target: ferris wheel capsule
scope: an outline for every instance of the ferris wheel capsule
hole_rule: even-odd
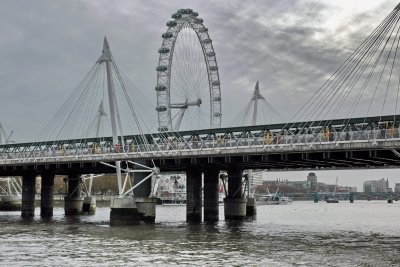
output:
[[[156,71],[161,72],[163,72],[167,70],[168,68],[168,67],[164,65],[160,65],[156,67]]]
[[[163,48],[158,49],[158,53],[163,54],[169,53],[170,51],[170,49],[165,47],[161,47]]]
[[[162,34],[162,38],[166,39],[171,38],[173,37],[173,33],[171,32],[167,32]]]
[[[180,9],[176,12],[182,14],[189,14],[193,12],[193,10],[191,9]]]
[[[198,15],[198,13],[197,12],[193,12],[190,14],[194,17],[197,17]]]
[[[216,66],[211,66],[209,67],[210,71],[217,71],[218,69],[218,67]]]
[[[207,44],[213,43],[212,42],[212,40],[210,39],[206,39],[202,40],[202,43]]]
[[[167,107],[163,106],[157,106],[156,109],[156,111],[161,112],[163,112],[167,110]]]
[[[167,132],[168,131],[168,127],[160,127],[159,126],[158,131],[163,132]]]
[[[200,28],[198,31],[199,33],[203,33],[208,32],[208,28],[207,28],[203,27],[205,28]]]
[[[174,27],[177,26],[177,22],[175,21],[168,21],[166,24],[166,26],[170,27]]]
[[[171,17],[174,19],[178,19],[182,18],[182,15],[178,13],[174,13],[174,15],[173,13]]]
[[[168,88],[164,85],[157,85],[155,88],[156,91],[164,91]]]
[[[213,117],[220,117],[223,115],[221,113],[217,112],[216,111],[213,115],[215,116]]]
[[[202,24],[203,23],[203,19],[201,18],[196,18],[194,21],[194,23],[198,24]]]

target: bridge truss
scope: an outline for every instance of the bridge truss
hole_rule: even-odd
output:
[[[265,125],[179,132],[173,132],[168,136],[162,137],[158,134],[145,134],[146,142],[139,142],[137,136],[125,136],[123,144],[120,138],[118,144],[114,144],[112,137],[102,138],[100,142],[97,138],[81,140],[64,140],[24,144],[9,144],[0,146],[0,165],[7,166],[46,164],[59,164],[69,162],[95,162],[138,159],[158,160],[167,159],[206,157],[211,158],[215,157],[257,155],[266,156],[274,154],[291,154],[321,152],[350,151],[367,150],[390,150],[395,157],[399,157],[400,153],[396,150],[400,144],[400,123],[392,120],[393,116],[381,117],[356,118],[349,120],[332,120],[329,127],[314,126],[315,122],[301,122],[294,124],[289,128],[286,124]],[[387,165],[400,164],[400,159],[386,161]]]

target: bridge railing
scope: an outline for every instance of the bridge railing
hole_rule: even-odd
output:
[[[211,154],[224,152],[229,153],[240,152],[241,149],[259,149],[273,148],[277,147],[290,149],[294,147],[301,146],[312,149],[313,145],[324,144],[369,143],[376,144],[380,141],[400,140],[399,129],[395,128],[388,129],[367,130],[338,132],[327,132],[296,134],[288,132],[284,134],[279,133],[257,134],[249,133],[245,135],[231,135],[225,137],[191,140],[176,139],[165,142],[160,141],[150,144],[143,144],[137,145],[127,144],[123,146],[119,145],[112,146],[101,143],[83,143],[72,146],[61,146],[57,145],[44,147],[32,147],[18,151],[5,151],[0,154],[0,164],[11,164],[27,162],[39,162],[56,161],[68,159],[77,159],[103,158],[106,160],[120,154],[125,154],[129,156],[144,157],[148,158],[155,157],[167,157],[180,154],[191,155],[196,155],[196,153],[206,152]]]

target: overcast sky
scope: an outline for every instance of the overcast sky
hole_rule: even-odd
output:
[[[229,124],[245,104],[243,99],[249,99],[256,80],[260,81],[260,91],[285,118],[289,118],[319,87],[358,45],[392,10],[399,2],[394,0],[360,0],[356,1],[340,0],[319,1],[313,0],[276,0],[185,1],[175,0],[165,1],[145,0],[111,1],[107,0],[63,1],[44,0],[38,1],[6,0],[0,2],[0,79],[1,83],[0,108],[0,121],[14,131],[13,140],[18,141],[33,141],[98,58],[102,47],[103,36],[107,36],[115,58],[121,68],[145,95],[148,101],[155,106],[156,100],[154,88],[156,81],[157,50],[161,44],[161,35],[166,29],[165,23],[178,8],[191,8],[199,13],[209,31],[216,53],[219,67],[223,102],[223,125]],[[387,177],[378,173],[374,178]],[[394,178],[397,174],[393,171],[388,171]]]

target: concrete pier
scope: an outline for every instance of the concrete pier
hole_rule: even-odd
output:
[[[0,211],[20,211],[21,209],[22,201],[22,197],[17,195],[4,195],[0,197]]]
[[[83,202],[84,198],[81,195],[81,179],[80,175],[76,174],[72,174],[68,175],[68,190],[67,195],[64,199],[64,208],[65,214],[66,216],[75,215],[80,215],[82,212],[83,206]]]
[[[150,198],[152,181],[150,177],[148,179],[138,186],[134,191],[134,195],[138,212],[140,217],[141,221],[148,223],[155,223],[156,213],[156,198]],[[134,174],[134,184],[137,184],[146,178],[150,173],[142,173],[138,172]],[[139,161],[138,163],[145,165],[145,161]]]
[[[204,176],[204,222],[214,222],[219,220],[219,176],[220,170],[216,168],[205,169]]]
[[[25,174],[27,175],[23,175],[22,182],[22,199],[21,212],[21,216],[25,218],[34,217],[35,203],[35,190],[36,174]]]
[[[156,204],[157,200],[156,198],[142,197],[136,197],[135,195],[135,198],[137,209],[140,219],[140,221],[142,221],[146,223],[155,223],[156,213]]]
[[[224,202],[225,220],[244,220],[246,217],[246,208],[247,198],[226,198],[225,197]]]
[[[254,198],[247,198],[246,207],[246,217],[249,218],[255,218],[257,214],[256,207],[256,199]]]
[[[187,180],[187,184],[186,188],[187,192],[186,217],[186,222],[192,222],[197,223],[202,221],[202,194],[201,190],[202,178],[202,173],[200,169],[192,167],[189,167],[186,171]]]
[[[83,200],[82,210],[82,214],[93,215],[95,214],[96,208],[96,198],[91,196],[85,196]]]
[[[111,208],[110,215],[110,226],[118,226],[139,225],[140,223],[140,216],[138,212],[136,203],[134,197],[116,197],[111,200],[110,207]]]
[[[247,198],[242,197],[242,182],[243,170],[233,168],[228,170],[228,196],[224,200],[224,210],[225,220],[244,220],[246,217],[246,208]]]
[[[317,193],[313,193],[313,199],[314,203],[318,203],[319,201],[319,197]]]
[[[41,203],[40,216],[43,217],[52,217],[53,215],[53,206],[54,184],[54,179],[55,175],[51,173],[43,173],[41,176]]]

